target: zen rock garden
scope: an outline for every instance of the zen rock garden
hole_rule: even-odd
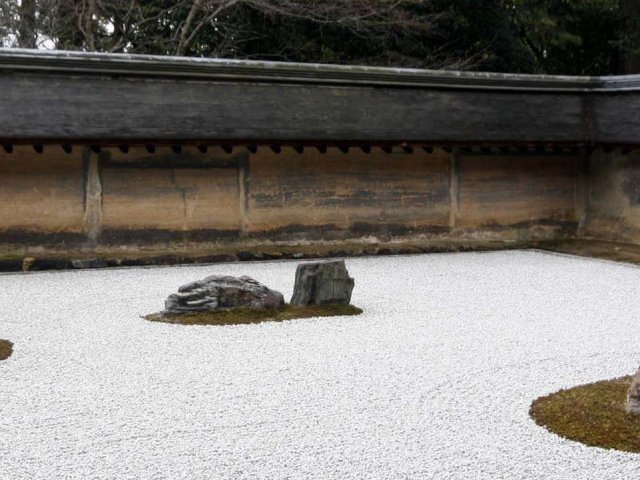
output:
[[[314,265],[317,260],[279,261],[65,273],[33,273],[3,276],[4,312],[0,336],[15,342],[13,355],[0,363],[0,381],[4,394],[0,409],[5,428],[0,472],[23,473],[25,478],[103,477],[180,478],[184,477],[235,478],[238,471],[257,478],[330,478],[478,478],[545,478],[613,480],[636,477],[640,460],[640,414],[627,412],[628,393],[638,366],[636,323],[640,302],[636,296],[640,269],[614,263],[527,251],[362,258]],[[81,451],[85,454],[47,457],[35,465],[33,452]],[[366,311],[359,316],[345,316],[346,303],[348,299]],[[473,402],[459,392],[461,382],[473,393]],[[132,457],[142,470],[134,472],[123,457]],[[308,471],[308,459],[327,468]],[[318,309],[339,316],[319,319]],[[638,401],[637,381],[628,400]],[[337,465],[335,452],[347,455]],[[147,321],[138,315],[158,312]]]
[[[298,265],[295,277],[294,291],[290,304],[286,304],[282,293],[273,290],[248,276],[239,277],[212,275],[202,280],[192,282],[179,287],[178,292],[169,295],[165,302],[165,308],[161,313],[145,316],[147,320],[171,323],[200,324],[215,324],[220,325],[250,323],[272,320],[284,320],[317,316],[353,315],[361,313],[360,309],[350,305],[351,297],[355,282],[349,275],[344,261],[322,261],[302,264]]]
[[[299,264],[296,269],[293,292],[290,302],[286,303],[283,294],[247,276],[238,277],[214,275],[184,285],[166,299],[165,308],[162,312],[144,317],[151,321],[189,325],[234,325],[324,316],[355,315],[363,312],[350,304],[355,282],[348,272],[344,261],[319,261]],[[529,413],[536,423],[561,436],[587,445],[640,453],[640,368],[634,376],[597,382],[560,391],[534,400]]]

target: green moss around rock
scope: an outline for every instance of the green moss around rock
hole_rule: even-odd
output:
[[[13,344],[9,341],[1,339],[0,340],[0,361],[5,360],[11,356],[13,352]]]
[[[591,446],[636,453],[640,453],[640,414],[630,414],[626,412],[626,394],[631,382],[631,376],[611,380],[603,381],[559,391],[550,395],[536,399],[531,405],[530,414],[537,424],[562,437]]]
[[[362,310],[352,305],[323,305],[297,306],[287,305],[281,308],[269,309],[242,308],[212,312],[175,315],[167,315],[159,312],[142,317],[149,321],[185,325],[218,325],[216,326],[251,324],[273,321],[277,322],[304,318],[338,316],[352,316],[361,314]]]

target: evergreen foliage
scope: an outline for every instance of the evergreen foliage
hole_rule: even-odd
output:
[[[354,64],[508,72],[589,75],[615,74],[640,70],[640,2],[633,0],[177,0],[5,0],[0,6],[0,40],[6,46],[36,47],[76,50],[255,59],[285,61]]]

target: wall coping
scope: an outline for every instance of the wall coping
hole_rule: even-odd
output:
[[[71,74],[142,77],[155,78],[175,78],[211,81],[232,81],[372,86],[376,87],[480,90],[584,93],[593,92],[616,93],[628,91],[640,91],[640,75],[614,76],[568,76],[513,74],[357,66],[275,62],[226,59],[162,56],[0,48],[0,71],[34,72],[56,74]]]

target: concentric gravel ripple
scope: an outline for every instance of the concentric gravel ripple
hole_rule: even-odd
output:
[[[640,456],[591,448],[558,437],[537,426],[527,415],[531,400],[562,388],[632,373],[640,363],[640,267],[527,251],[500,252],[350,259],[346,263],[356,282],[353,303],[366,311],[362,316],[223,327],[183,326],[146,322],[138,316],[161,309],[165,296],[182,284],[212,274],[249,275],[291,297],[296,262],[284,262],[0,275],[0,336],[14,341],[14,355],[0,365],[0,479],[104,478],[371,479],[429,478],[482,479],[614,479],[638,477]]]

